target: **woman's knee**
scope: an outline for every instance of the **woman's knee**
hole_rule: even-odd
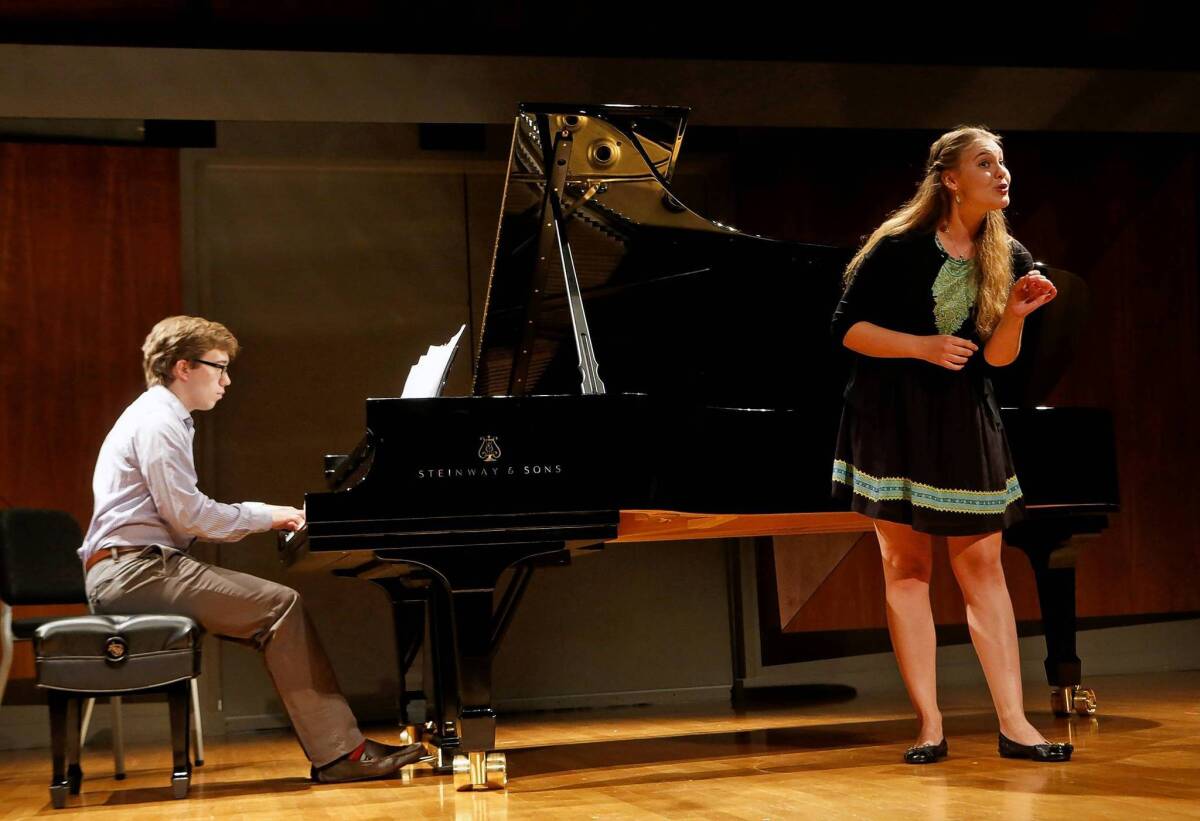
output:
[[[949,549],[952,569],[961,586],[977,587],[983,585],[1004,584],[1004,575],[1001,557],[999,533],[982,539],[950,539]]]
[[[886,579],[890,582],[895,580],[910,579],[926,582],[930,580],[932,568],[932,547],[930,539],[907,528],[907,533],[900,530],[885,530],[876,527]]]
[[[904,581],[914,581],[926,584],[930,582],[932,574],[932,563],[929,557],[922,557],[917,555],[897,553],[883,555],[885,581],[888,585]]]

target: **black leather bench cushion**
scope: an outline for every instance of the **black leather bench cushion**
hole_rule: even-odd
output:
[[[200,629],[190,618],[174,615],[90,616],[57,619],[38,628],[33,639],[36,659],[38,685],[44,688],[93,693],[123,692],[161,686],[194,677],[200,673]]]

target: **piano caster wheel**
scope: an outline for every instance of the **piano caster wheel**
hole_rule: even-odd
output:
[[[1085,689],[1081,687],[1076,687],[1073,696],[1073,705],[1077,714],[1081,716],[1091,716],[1095,714],[1097,710],[1097,699],[1094,691],[1090,689]]]
[[[453,763],[453,775],[454,789],[461,792],[479,790],[501,790],[507,786],[506,758],[503,752],[471,752],[466,755],[455,755]]]
[[[470,768],[470,762],[468,756],[460,755],[455,755],[453,761],[453,784],[455,791],[467,791],[473,789]],[[478,754],[471,754],[472,758]]]
[[[502,790],[507,787],[507,778],[506,755],[501,752],[489,752],[486,757],[486,777],[488,789]]]
[[[419,743],[423,742],[424,730],[423,726],[410,724],[408,725],[402,725],[399,737],[399,744],[403,746],[415,743]]]
[[[1094,691],[1075,685],[1066,687],[1054,688],[1051,693],[1051,706],[1055,715],[1065,717],[1075,714],[1082,716],[1093,716],[1097,710],[1097,699]]]

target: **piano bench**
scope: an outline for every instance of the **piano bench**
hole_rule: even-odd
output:
[[[80,748],[80,706],[83,699],[145,693],[165,692],[169,703],[173,753],[172,785],[175,798],[186,798],[190,782],[191,681],[200,673],[202,631],[190,618],[174,615],[107,616],[93,615],[54,620],[39,627],[33,639],[38,687],[47,690],[51,730],[52,762],[51,798],[54,808],[65,807],[68,794],[77,795],[81,787]]]

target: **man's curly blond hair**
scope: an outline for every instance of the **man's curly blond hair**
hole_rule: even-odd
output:
[[[200,317],[182,316],[171,316],[160,321],[151,329],[142,346],[144,371],[147,387],[158,385],[169,385],[174,379],[172,372],[175,363],[180,360],[192,361],[215,349],[227,353],[231,362],[236,355],[239,347],[236,337],[223,325]]]

